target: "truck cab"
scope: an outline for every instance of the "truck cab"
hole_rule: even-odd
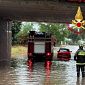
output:
[[[44,61],[42,60],[48,61],[52,61],[53,55],[52,46],[53,48],[53,42],[51,42],[51,34],[50,33],[42,32],[31,31],[29,32],[28,45],[28,60],[37,61],[35,60],[40,61]]]

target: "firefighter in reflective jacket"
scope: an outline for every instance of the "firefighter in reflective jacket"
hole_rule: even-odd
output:
[[[79,48],[76,53],[74,57],[74,59],[76,62],[76,67],[77,73],[77,77],[80,77],[80,70],[81,68],[82,76],[83,77],[85,77],[85,51],[83,50],[83,46],[79,46]]]

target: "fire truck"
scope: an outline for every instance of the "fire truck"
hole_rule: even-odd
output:
[[[51,35],[50,33],[42,32],[31,31],[29,32],[28,45],[28,60],[37,61],[35,60],[41,61],[45,60],[46,61],[52,61],[53,55],[52,46],[53,48],[54,43],[52,42]]]

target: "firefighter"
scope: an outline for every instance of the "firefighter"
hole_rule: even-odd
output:
[[[83,50],[83,46],[79,46],[79,48],[74,56],[74,60],[76,61],[76,65],[77,77],[80,77],[80,69],[82,73],[82,77],[85,77],[85,51]]]

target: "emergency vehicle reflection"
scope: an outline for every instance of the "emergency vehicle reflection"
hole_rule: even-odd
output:
[[[28,60],[27,63],[27,64],[31,69],[33,67],[33,63],[32,60]]]
[[[46,63],[45,70],[45,74],[46,72],[45,76],[45,80],[44,85],[50,85],[51,83],[50,77],[51,69],[52,62],[47,61]]]
[[[34,74],[36,70],[38,74],[37,73],[36,80],[38,79],[38,75],[39,77],[40,79],[40,75],[41,73],[42,74],[39,70],[41,69],[36,67],[39,67],[36,65],[39,65],[39,62],[35,64],[31,64],[33,63],[30,61],[28,61],[27,64],[29,75],[29,79],[28,77],[29,81],[34,81],[32,80],[36,78],[34,77],[36,74],[34,76]],[[44,71],[45,77],[44,75],[45,79],[44,77],[44,83],[43,81],[44,85],[50,85],[51,80],[50,79],[50,75],[52,62],[51,61],[47,61],[44,63],[41,62],[40,64],[43,64],[41,65],[44,70],[43,73]],[[40,73],[40,74],[39,74],[39,73]]]
[[[27,60],[27,64],[29,73],[29,80],[33,79],[32,78],[33,67],[33,63],[30,59],[28,62]]]

